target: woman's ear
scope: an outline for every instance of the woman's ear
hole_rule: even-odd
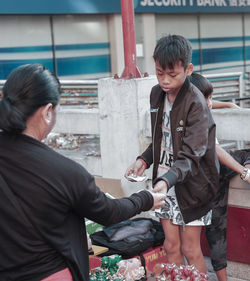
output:
[[[52,121],[52,115],[53,117],[52,113],[53,107],[51,103],[49,103],[43,107],[42,110],[42,117],[46,124],[49,125]]]
[[[192,74],[193,70],[193,64],[191,63],[187,66],[186,71],[186,75],[189,76]]]

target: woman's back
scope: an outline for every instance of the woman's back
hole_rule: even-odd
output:
[[[49,176],[52,163],[47,163],[52,151],[44,145],[33,139],[24,135],[13,135],[0,133],[0,171],[21,207],[31,224],[26,223],[22,216],[11,201],[6,196],[1,188],[0,204],[1,208],[0,217],[0,234],[1,240],[0,263],[0,280],[23,280],[40,280],[56,271],[65,268],[65,261],[58,251],[43,239],[43,235],[47,236],[50,228],[53,236],[59,238],[63,234],[64,224],[63,224],[69,208],[65,208],[65,202],[63,192],[57,182],[53,181],[53,177],[56,177],[57,170],[55,166],[53,170],[53,175]],[[57,226],[56,233],[52,230]]]

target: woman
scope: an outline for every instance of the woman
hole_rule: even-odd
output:
[[[58,80],[50,71],[40,64],[21,65],[9,75],[3,89],[3,98],[0,104],[0,155],[0,172],[8,187],[4,189],[3,181],[0,185],[0,237],[1,241],[0,258],[0,280],[19,280],[34,281],[41,280],[45,281],[54,280],[67,281],[72,280],[89,280],[88,253],[84,220],[85,217],[104,225],[113,224],[131,217],[141,212],[161,206],[164,202],[165,195],[157,195],[145,190],[132,195],[126,198],[112,200],[106,197],[95,184],[94,178],[80,165],[57,153],[41,142],[52,129],[55,123],[60,97],[60,85]],[[13,201],[9,198],[8,193],[12,193]]]

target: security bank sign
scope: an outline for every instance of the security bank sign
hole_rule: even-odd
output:
[[[45,0],[41,1],[31,0],[0,0],[0,14],[101,14],[121,13],[121,0]],[[133,0],[135,13],[210,13],[250,13],[250,0]]]
[[[134,4],[135,12],[143,13],[147,12],[166,13],[171,12],[182,13],[191,12],[189,13],[200,12],[205,12],[203,13],[209,12],[218,13],[233,12],[233,13],[237,12],[250,13],[250,0],[134,0]]]

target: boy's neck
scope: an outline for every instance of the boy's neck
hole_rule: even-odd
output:
[[[176,93],[167,93],[167,95],[169,103],[173,104],[179,92],[179,91]]]

